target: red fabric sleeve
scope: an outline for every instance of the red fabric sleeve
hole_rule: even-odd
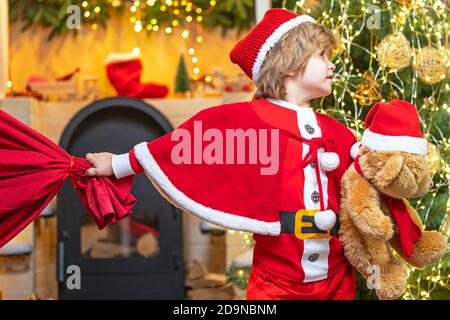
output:
[[[137,174],[141,173],[145,170],[143,168],[137,159],[135,153],[134,149],[131,149],[129,153],[129,160],[132,168],[136,175]]]

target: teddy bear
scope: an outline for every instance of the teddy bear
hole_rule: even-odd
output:
[[[439,260],[445,253],[447,246],[447,237],[436,231],[425,231],[419,215],[408,203],[406,199],[419,197],[427,193],[432,184],[425,157],[428,151],[427,144],[421,133],[418,115],[415,106],[403,100],[393,100],[388,103],[377,102],[371,109],[366,117],[364,134],[360,143],[352,148],[352,156],[355,160],[342,177],[341,183],[340,236],[345,255],[352,265],[366,278],[374,275],[371,280],[375,279],[374,288],[379,299],[395,299],[401,296],[406,287],[408,272],[405,262],[414,267],[421,269]],[[398,256],[392,253],[394,249]]]

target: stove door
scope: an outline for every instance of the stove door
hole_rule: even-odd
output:
[[[182,251],[182,217],[180,211],[164,199],[153,186],[143,173],[135,177],[132,194],[138,200],[131,216],[115,224],[111,224],[102,230],[98,229],[88,212],[84,208],[69,180],[67,180],[58,196],[58,263],[59,299],[184,299],[184,271]],[[127,152],[135,145],[144,141],[151,141],[171,131],[172,127],[163,115],[147,104],[139,100],[123,98],[112,98],[98,101],[86,107],[73,118],[64,132],[60,143],[71,155],[83,157],[89,152],[99,152],[106,151],[118,154]]]

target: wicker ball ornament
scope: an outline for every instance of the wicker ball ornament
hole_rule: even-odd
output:
[[[419,79],[426,84],[435,84],[439,82],[444,79],[447,71],[446,62],[444,51],[440,50],[429,45],[417,51],[416,52],[416,59],[414,67],[418,74]]]
[[[403,33],[399,32],[391,35],[386,36],[378,45],[377,57],[382,67],[387,67],[394,70],[400,70],[405,68],[410,65],[411,55],[411,48],[409,43]]]
[[[361,106],[371,106],[376,101],[381,99],[382,97],[381,93],[379,92],[380,84],[376,81],[375,76],[373,72],[366,71],[363,76],[363,79],[361,83],[357,85],[357,87],[354,93],[351,93],[352,97],[358,99]]]

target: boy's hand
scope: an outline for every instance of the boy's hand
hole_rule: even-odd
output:
[[[86,158],[94,167],[89,169],[85,172],[87,176],[110,176],[114,174],[112,168],[112,158],[113,154],[108,152],[102,152],[98,153],[87,153]]]

